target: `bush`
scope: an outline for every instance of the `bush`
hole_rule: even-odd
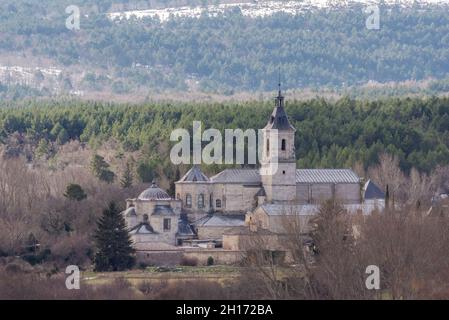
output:
[[[81,201],[87,198],[87,194],[86,194],[81,186],[77,184],[69,184],[66,189],[66,191],[64,194],[65,197],[71,200],[77,201]]]
[[[194,257],[183,257],[180,264],[183,266],[197,266],[198,264],[198,259]]]
[[[34,266],[34,265],[43,263],[45,261],[51,256],[51,250],[47,248],[36,254],[26,254],[22,256],[22,259]]]
[[[145,270],[148,266],[146,263],[142,262],[140,262],[138,266],[139,268],[140,269]]]
[[[214,265],[214,258],[211,256],[209,256],[207,260],[207,265],[210,266]]]
[[[168,281],[164,279],[162,279],[157,282],[153,282],[145,281],[139,284],[138,287],[139,291],[149,298],[153,298],[157,296],[164,289],[168,287]]]
[[[8,263],[10,264],[6,265],[5,269],[4,269],[6,273],[11,273],[13,274],[22,273],[23,271],[22,267],[19,264],[15,263]]]

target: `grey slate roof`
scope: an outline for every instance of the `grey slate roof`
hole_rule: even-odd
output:
[[[261,180],[258,169],[226,169],[211,178],[211,182],[216,183],[228,183],[249,184],[260,184]]]
[[[359,183],[360,179],[352,170],[348,169],[296,169],[296,183],[300,184],[329,183]],[[250,184],[254,184],[256,185],[261,183],[261,178],[258,169],[227,169],[210,178],[212,183],[227,183]]]
[[[370,180],[369,180],[365,183],[364,190],[364,199],[385,199],[385,194],[375,183]]]
[[[130,207],[121,213],[123,214],[123,215],[127,217],[134,216],[136,216],[137,215],[134,207]]]
[[[359,183],[360,179],[352,170],[348,169],[296,169],[296,183],[302,184],[325,183]]]
[[[306,216],[315,215],[318,211],[320,206],[312,204],[301,205],[281,204],[272,203],[272,204],[267,203],[262,205],[261,208],[270,216],[291,215]]]
[[[315,215],[319,212],[320,206],[319,204],[290,205],[288,204],[264,204],[260,207],[270,216],[292,215],[303,216],[311,216]],[[385,208],[382,204],[344,204],[343,208],[353,215],[361,211],[365,215],[371,214],[373,211],[377,210],[381,211]]]
[[[210,180],[209,179],[201,170],[198,165],[194,165],[178,182],[207,182]]]
[[[266,196],[266,193],[264,187],[261,187],[258,192],[257,192],[255,196],[259,197],[264,196]]]
[[[140,194],[138,198],[140,200],[171,200],[171,198],[165,191],[160,188],[153,182],[151,186]]]
[[[156,233],[152,227],[148,222],[142,222],[130,229],[130,233],[133,234],[151,234]]]
[[[203,218],[196,221],[195,225],[199,227],[232,227],[243,226],[245,221],[245,216],[244,214],[240,215],[227,215],[215,214],[213,215],[209,215]]]
[[[181,217],[178,222],[178,234],[184,236],[190,236],[195,234],[191,226],[186,217]]]

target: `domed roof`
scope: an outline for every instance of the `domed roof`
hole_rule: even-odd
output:
[[[145,190],[139,195],[138,199],[141,200],[171,200],[171,197],[162,189],[158,187],[154,181],[153,182],[149,188]]]

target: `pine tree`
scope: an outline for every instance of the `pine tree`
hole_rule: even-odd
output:
[[[94,175],[99,179],[108,183],[112,183],[115,179],[115,175],[109,168],[110,165],[106,162],[102,156],[98,155],[94,155],[94,156],[91,162],[91,169]]]
[[[130,268],[135,264],[134,251],[132,247],[132,241],[129,235],[124,218],[116,206],[114,202],[111,202],[108,208],[103,211],[103,215],[98,222],[98,226],[95,236],[97,251],[95,258],[95,271],[122,271]]]
[[[70,184],[66,187],[66,191],[64,194],[65,197],[71,200],[81,201],[87,198],[87,194],[84,191],[80,185],[76,184]]]
[[[38,157],[47,157],[50,147],[48,141],[45,139],[41,139],[39,142],[37,147],[36,148],[35,152]]]
[[[126,165],[125,170],[123,174],[123,176],[121,180],[121,186],[124,188],[128,188],[132,186],[133,182],[133,175],[131,166],[129,162],[127,162]]]

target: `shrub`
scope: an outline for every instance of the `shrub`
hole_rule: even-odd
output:
[[[198,264],[198,259],[194,257],[183,257],[180,264],[183,266],[197,266]]]
[[[51,256],[51,250],[47,248],[36,254],[34,254],[32,253],[23,255],[22,258],[24,260],[30,264],[34,266],[34,265],[43,263],[45,261]]]
[[[66,187],[66,191],[64,194],[65,197],[71,200],[77,201],[81,201],[87,198],[87,194],[86,194],[81,186],[77,184],[70,184]]]
[[[214,265],[214,258],[211,256],[209,256],[207,260],[207,265],[210,266]]]
[[[138,266],[139,266],[139,269],[145,270],[148,266],[145,262],[140,262]]]
[[[4,269],[6,273],[10,273],[14,274],[21,273],[23,272],[22,268],[19,264],[15,263],[10,263],[6,265],[5,269]]]

